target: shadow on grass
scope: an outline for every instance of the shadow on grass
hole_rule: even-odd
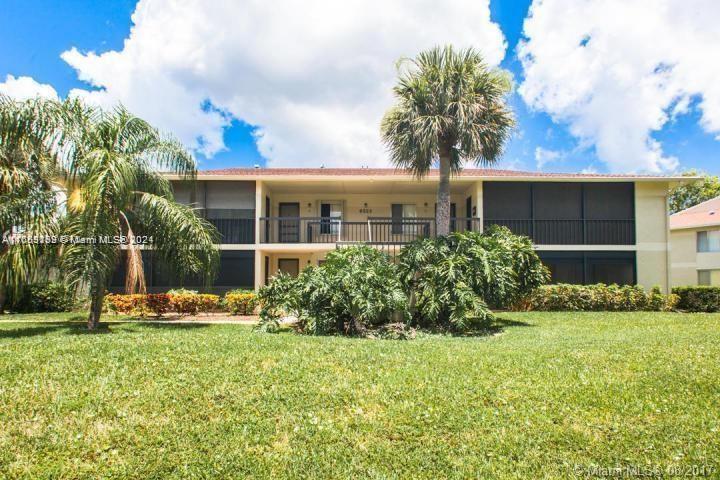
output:
[[[502,327],[534,327],[535,325],[521,321],[503,318],[496,318],[494,323]]]
[[[113,333],[114,327],[125,326],[130,326],[130,328],[123,328],[124,332],[136,333],[143,329],[170,330],[187,330],[207,327],[207,324],[182,324],[170,323],[166,324],[136,321],[122,322],[100,323],[95,330],[88,330],[84,317],[76,316],[68,319],[68,321],[46,322],[39,324],[8,329],[0,329],[0,339],[7,338],[22,338],[45,335],[51,333],[63,333],[67,335],[94,335],[109,334]]]
[[[70,323],[66,322],[50,322],[31,326],[9,329],[0,329],[0,338],[20,338],[38,336],[56,332],[62,332],[71,335],[85,335],[106,334],[111,332],[107,324],[101,324],[93,331],[88,330],[86,323]]]
[[[533,327],[534,325],[525,322],[502,318],[496,318],[491,321],[480,321],[476,322],[466,330],[460,332],[451,330],[425,329],[419,329],[419,331],[432,334],[438,334],[447,335],[455,337],[483,337],[495,335],[502,333],[505,329],[513,327]]]
[[[168,330],[175,329],[173,330],[191,329],[206,328],[212,324],[200,323],[170,323],[150,322],[146,322],[138,321],[136,322],[129,322],[125,325],[131,325],[134,327],[138,327],[162,330]]]

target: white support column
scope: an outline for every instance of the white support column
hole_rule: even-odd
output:
[[[483,206],[483,181],[477,181],[474,195],[474,206],[476,209],[476,213],[473,217],[479,218],[479,229],[481,233],[484,229]]]
[[[255,206],[255,243],[256,245],[260,244],[260,230],[261,226],[260,221],[260,217],[265,216],[264,209],[264,186],[261,180],[256,180],[255,187],[256,185]]]
[[[655,285],[659,285],[663,291],[667,292],[670,286],[668,266],[669,248],[669,239],[667,219],[667,199],[668,185],[664,183],[646,183],[636,182],[635,187],[636,260],[637,272],[637,283],[648,289]]]
[[[264,251],[256,249],[254,252],[254,289],[257,291],[264,283],[265,274],[264,269]]]

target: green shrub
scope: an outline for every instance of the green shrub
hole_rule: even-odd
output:
[[[674,287],[671,291],[679,297],[677,307],[681,310],[693,312],[715,312],[720,311],[720,287],[706,286],[684,286],[682,287]]]
[[[191,315],[209,312],[217,309],[219,304],[219,296],[207,294],[186,293],[164,294],[112,294],[106,295],[105,299],[107,310],[118,313],[142,316],[152,313],[159,317],[163,314],[170,311],[185,315]]]
[[[260,317],[261,328],[277,327],[279,318],[285,314],[297,317],[299,330],[304,333],[317,334],[341,333],[346,334],[363,334],[367,329],[390,322],[397,315],[404,319],[407,311],[407,298],[398,278],[396,266],[392,263],[387,255],[369,246],[354,246],[330,252],[321,266],[305,268],[295,279],[281,273],[268,285],[259,290],[258,299],[261,306]]]
[[[66,284],[58,282],[49,282],[47,283],[32,284],[25,286],[19,296],[14,298],[9,298],[8,304],[11,310],[26,313],[57,312],[71,311],[75,308],[77,303],[75,295],[75,290]]]
[[[198,313],[206,313],[217,309],[219,302],[219,295],[191,293],[168,293],[170,300],[170,306],[171,310],[182,315],[194,315]]]
[[[148,310],[154,314],[159,317],[170,310],[170,304],[171,296],[167,294],[162,293],[158,294],[150,294],[146,295],[144,299],[144,303]]]
[[[141,294],[107,294],[104,300],[107,306],[107,310],[117,313],[129,315],[135,315],[144,316],[147,312],[145,301],[145,296]]]
[[[619,286],[615,284],[608,285],[602,284],[586,285],[557,284],[544,286],[537,289],[531,297],[524,302],[516,305],[516,309],[521,309],[541,311],[671,311],[675,306],[678,300],[676,295],[663,295],[658,287],[654,287],[648,294],[641,286],[633,285]]]
[[[418,240],[403,248],[399,256],[399,269],[401,281],[409,295],[414,325],[464,330],[470,328],[473,323],[491,320],[493,316],[488,306],[499,308],[504,308],[530,295],[534,289],[546,282],[549,275],[533,248],[531,241],[526,237],[516,236],[505,227],[493,227],[482,233],[472,232],[454,233],[446,237]]]
[[[254,291],[239,290],[235,290],[226,293],[223,299],[223,306],[234,315],[252,315],[256,306],[256,295]]]

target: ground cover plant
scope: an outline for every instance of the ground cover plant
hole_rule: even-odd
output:
[[[21,478],[587,478],[582,469],[592,466],[655,466],[663,468],[712,465],[717,478],[720,422],[717,399],[720,394],[720,315],[629,312],[599,313],[499,312],[496,334],[482,338],[424,334],[410,342],[329,336],[263,335],[239,325],[183,325],[113,322],[114,315],[104,318],[98,333],[88,333],[82,321],[67,323],[74,314],[12,315],[16,323],[0,323],[0,478]]]

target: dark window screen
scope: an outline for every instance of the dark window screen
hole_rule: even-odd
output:
[[[636,284],[635,265],[635,252],[610,252],[606,251],[580,252],[540,251],[538,255],[551,272],[551,283],[589,284],[602,283],[607,284],[632,285]]]
[[[534,218],[542,220],[547,219],[582,219],[582,184],[576,183],[552,183],[536,183],[533,187],[534,209],[533,207]]]
[[[253,288],[254,284],[254,257],[255,253],[251,251],[224,251],[220,253],[220,268],[214,285],[222,287],[238,287]]]
[[[484,182],[483,187],[483,194],[484,216],[488,219],[528,219],[532,218],[531,192],[531,187],[530,183],[524,182]]]
[[[551,273],[551,283],[559,283],[580,284],[584,283],[584,256],[582,252],[544,252],[537,252],[543,263],[547,266]]]
[[[634,185],[631,183],[586,183],[584,187],[585,193],[585,215],[587,219],[602,220],[634,219]]]
[[[584,273],[582,260],[556,260],[554,261],[547,261],[546,266],[550,269],[551,275],[551,283],[557,283],[582,284],[584,280]]]
[[[392,234],[402,234],[403,230],[402,220],[403,214],[403,208],[402,204],[391,204],[392,228]]]
[[[627,259],[603,259],[599,260],[588,260],[589,279],[589,283],[597,283],[625,285],[631,285],[635,283],[634,274],[634,261]]]
[[[221,251],[220,256],[220,262],[218,274],[213,284],[214,287],[254,288],[254,251]],[[163,291],[171,288],[184,287],[200,288],[204,286],[203,280],[198,276],[188,277],[180,279],[171,274],[170,270],[158,257],[153,255],[151,251],[142,251],[146,283],[149,292]],[[112,278],[110,286],[113,291],[120,291],[124,288],[126,271],[125,264],[125,254],[123,253]]]
[[[321,218],[322,216],[321,225],[321,234],[327,234],[331,233],[331,225],[330,221],[331,209],[331,205],[323,203],[321,206]]]

